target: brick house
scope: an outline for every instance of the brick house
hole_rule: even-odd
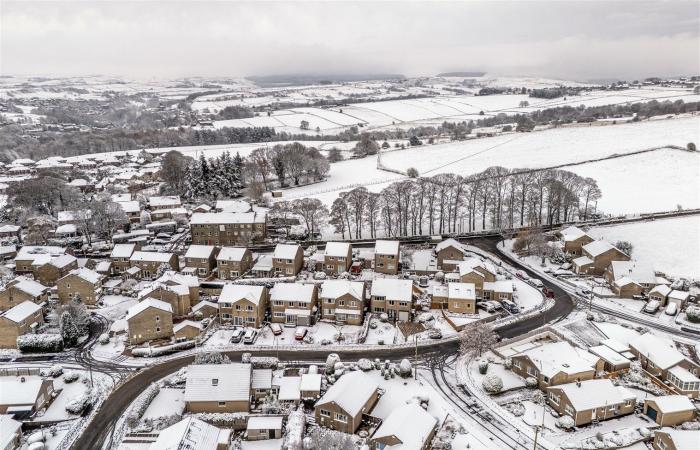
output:
[[[190,223],[192,242],[199,245],[209,245],[228,246],[245,245],[253,241],[261,240],[267,237],[267,222],[266,215],[260,212],[240,213],[225,213],[196,213],[192,215]]]
[[[327,275],[337,275],[345,272],[349,272],[352,261],[352,247],[350,243],[344,242],[328,242],[326,245],[324,257],[324,270]]]
[[[0,403],[0,414],[8,414],[8,411],[22,412],[26,411],[31,415],[44,408],[51,399],[54,392],[53,380],[49,378],[43,378],[38,375],[26,375],[18,376],[12,375],[10,376],[0,376],[0,392],[5,393],[13,393],[13,395],[2,396]]]
[[[181,285],[187,287],[189,291],[190,305],[195,305],[199,302],[200,296],[200,284],[199,279],[195,276],[185,274],[169,270],[163,273],[161,277],[156,280],[156,282],[169,286]]]
[[[226,284],[223,288],[218,300],[219,317],[222,322],[231,322],[235,325],[240,326],[259,328],[264,319],[268,301],[268,289],[264,286],[249,285],[237,284]]]
[[[643,413],[661,426],[675,426],[690,421],[694,420],[696,413],[695,408],[692,402],[687,396],[681,395],[668,395],[649,398],[644,401],[644,406]]]
[[[173,330],[174,336],[176,341],[189,340],[193,340],[200,336],[202,330],[202,326],[200,323],[188,320],[183,321],[178,323],[173,326]]]
[[[400,245],[399,241],[383,240],[378,240],[375,242],[374,261],[374,272],[392,275],[397,274],[400,260]]]
[[[23,276],[19,276],[6,284],[4,289],[0,290],[0,310],[7,310],[25,301],[30,301],[39,304],[48,301],[49,292],[49,288],[33,280]]]
[[[668,296],[672,291],[667,285],[661,284],[652,288],[648,293],[649,301],[658,301],[662,306],[666,305],[667,300]]]
[[[216,267],[216,259],[219,252],[218,247],[207,245],[190,245],[184,256],[185,262],[185,266],[188,268],[192,268],[199,277],[208,277]]]
[[[33,264],[35,260],[39,259],[41,263],[48,262],[51,258],[60,256],[67,253],[66,247],[48,246],[22,246],[17,253],[15,260],[15,271],[18,273],[26,273],[33,272]]]
[[[130,263],[131,267],[136,267],[140,269],[141,278],[146,279],[153,279],[157,276],[161,266],[165,265],[175,271],[179,270],[178,256],[174,253],[156,252],[135,251],[130,258]]]
[[[73,270],[57,281],[57,294],[61,303],[66,303],[77,295],[84,304],[89,305],[95,305],[101,294],[102,281],[104,277],[100,274],[92,270],[83,267]]]
[[[470,257],[458,264],[457,266],[460,282],[465,283],[471,283],[475,285],[477,297],[479,299],[483,297],[484,282],[496,282],[496,270],[491,264],[476,257]]]
[[[33,332],[40,325],[44,323],[42,307],[31,301],[25,301],[0,314],[0,348],[16,348],[17,344],[16,341],[19,336]]]
[[[303,250],[301,246],[297,244],[277,244],[274,251],[272,258],[273,267],[275,275],[282,276],[295,276],[302,270],[304,259]]]
[[[141,211],[141,207],[138,201],[132,200],[127,201],[120,201],[116,202],[124,212],[128,219],[132,223],[136,223],[140,222]]]
[[[536,379],[541,390],[549,386],[554,386],[584,380],[589,380],[595,378],[597,373],[603,370],[604,364],[603,360],[599,357],[572,345],[566,341],[559,341],[553,342],[546,341],[542,342],[536,342],[529,349],[511,356],[512,364],[512,371],[524,378],[532,377]]]
[[[346,433],[353,434],[359,427],[362,419],[362,415],[370,412],[377,402],[380,396],[379,385],[375,380],[361,371],[354,371],[344,375],[337,380],[315,404],[314,408],[315,422],[321,426]]]
[[[635,296],[641,295],[645,290],[643,286],[632,279],[628,277],[617,278],[612,284],[611,287],[615,295],[621,298],[632,298]]]
[[[190,292],[186,285],[178,284],[168,284],[156,282],[150,286],[142,290],[138,295],[140,299],[153,298],[170,304],[174,317],[180,317],[189,314],[191,307],[191,303]]]
[[[198,316],[198,313],[201,314],[201,318],[208,318],[218,316],[219,313],[218,304],[210,301],[202,300],[192,307],[192,313],[196,316]]]
[[[571,226],[564,229],[559,232],[563,243],[563,252],[575,255],[581,255],[583,245],[593,242],[593,238],[589,236],[586,232],[575,226]]]
[[[312,284],[292,283],[276,283],[270,292],[271,318],[271,322],[279,323],[283,323],[288,326],[309,326],[314,324],[317,311],[317,307],[318,291],[316,285]]]
[[[547,387],[547,403],[561,415],[567,415],[573,418],[577,427],[589,424],[593,422],[610,419],[633,413],[635,408],[636,398],[635,394],[622,386],[615,386],[610,379],[594,379]]]
[[[34,279],[47,286],[53,286],[62,277],[69,273],[69,272],[78,268],[77,258],[69,254],[65,254],[46,261],[39,259],[35,260],[32,265],[34,270],[33,269]]]
[[[615,247],[603,240],[597,240],[581,246],[582,255],[572,261],[574,271],[578,274],[585,275],[602,276],[609,265],[612,261],[629,261],[630,257]]]
[[[452,313],[465,314],[476,314],[476,289],[474,284],[470,283],[458,283],[454,282],[447,285],[447,310]]]
[[[464,249],[463,245],[454,239],[450,238],[437,244],[435,248],[436,262],[436,266],[438,270],[447,271],[455,270],[461,260],[467,255],[467,251]]]
[[[679,429],[666,428],[662,429],[659,429],[654,432],[654,438],[652,444],[652,448],[655,450],[697,450],[698,444],[697,430],[685,430]]]
[[[614,288],[617,281],[624,278],[631,280],[638,285],[642,287],[642,291],[645,293],[658,284],[660,284],[654,270],[651,266],[635,261],[613,260],[606,268],[603,276],[608,284]]]
[[[407,447],[416,450],[430,450],[431,442],[437,430],[438,420],[418,405],[412,403],[396,407],[382,422],[370,439],[370,450],[381,450],[394,447],[399,448]]]
[[[412,313],[413,305],[413,284],[411,280],[379,278],[374,280],[371,287],[371,311],[378,314],[386,313],[391,321],[409,321]]]
[[[170,304],[153,298],[146,298],[134,306],[129,309],[125,318],[127,322],[129,345],[136,345],[153,340],[160,339],[170,339],[173,335],[173,312]]]
[[[248,412],[250,408],[251,386],[251,364],[231,363],[233,364],[204,364],[188,366],[184,398],[187,411],[191,413],[217,413]]]
[[[346,280],[325,280],[321,286],[321,291],[319,295],[322,318],[328,320],[345,323],[351,325],[361,325],[363,321],[365,290],[365,283]]]
[[[112,269],[114,274],[121,274],[127,271],[131,266],[130,259],[136,249],[136,244],[127,243],[125,244],[115,244],[111,253],[110,258],[112,262]]]
[[[0,225],[0,239],[14,238],[20,241],[21,237],[21,226],[17,225],[7,224],[5,225]]]
[[[253,265],[253,259],[252,252],[248,249],[244,247],[222,247],[217,257],[218,276],[220,279],[229,280],[238,278],[250,270]]]

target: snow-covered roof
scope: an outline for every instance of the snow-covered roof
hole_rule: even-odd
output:
[[[363,300],[364,283],[355,281],[343,280],[327,280],[322,283],[320,296],[323,298],[330,298],[334,299],[348,293],[359,300]]]
[[[192,311],[195,312],[205,307],[210,307],[215,309],[219,309],[217,303],[212,302],[205,300],[201,300],[201,301],[196,304],[196,305],[192,306]]]
[[[231,364],[214,364],[192,365],[188,367],[184,397],[186,402],[217,401],[249,401],[251,380],[251,366],[247,364],[233,363]]]
[[[186,252],[184,256],[186,258],[191,258],[206,259],[210,257],[215,248],[214,246],[208,245],[198,245],[190,245]]]
[[[177,333],[179,331],[186,327],[192,327],[196,328],[200,331],[202,329],[202,325],[200,323],[189,320],[185,320],[173,326],[173,332]]]
[[[45,257],[47,255],[51,257],[59,256],[67,252],[65,247],[51,246],[22,246],[19,250],[15,259],[20,261],[29,260],[33,261],[37,258]]]
[[[0,405],[32,405],[35,403],[44,380],[39,375],[24,375],[22,376],[0,376]]]
[[[683,301],[687,300],[690,295],[690,293],[686,291],[674,290],[673,290],[668,294],[668,298],[671,299],[679,300]]]
[[[33,302],[29,301],[25,301],[17,305],[16,305],[3,313],[0,316],[9,320],[16,323],[20,323],[37,312],[37,311],[41,310],[41,306]]]
[[[477,269],[491,273],[492,275],[496,275],[497,271],[496,269],[490,262],[484,261],[477,257],[470,257],[459,263],[458,269],[461,276],[471,272]]]
[[[247,424],[247,430],[281,430],[282,428],[283,416],[249,416]]]
[[[297,244],[277,244],[273,254],[273,258],[278,259],[282,259],[291,260],[295,259],[297,253],[301,247]]]
[[[265,389],[269,390],[272,386],[272,379],[273,373],[272,369],[252,369],[251,389]]]
[[[131,201],[122,201],[116,202],[121,208],[124,212],[125,213],[133,213],[140,212],[141,209],[138,201],[133,201],[129,200]]]
[[[580,267],[594,263],[593,262],[593,260],[586,256],[582,256],[572,260],[572,262],[575,266]]]
[[[148,198],[148,203],[151,207],[174,206],[181,206],[181,201],[179,196],[153,196]]]
[[[278,386],[278,400],[283,401],[299,401],[301,397],[300,387],[301,377],[297,376],[283,376],[273,378],[273,385]]]
[[[431,415],[421,407],[414,403],[402,405],[394,409],[384,420],[372,437],[373,440],[389,437],[394,437],[400,441],[401,445],[390,445],[391,449],[402,450],[420,450],[424,448],[427,440],[431,435],[437,423],[437,419]]]
[[[335,257],[347,257],[350,251],[351,245],[346,242],[327,242],[325,249],[325,255]]]
[[[589,350],[590,352],[611,363],[616,365],[619,364],[629,363],[629,359],[626,358],[606,345],[600,345],[598,346],[590,347]]]
[[[220,434],[227,431],[218,428],[192,416],[190,416],[171,426],[164,429],[158,434],[158,438],[150,445],[149,450],[216,450],[218,447]]]
[[[125,319],[128,320],[134,317],[144,311],[148,308],[152,307],[166,312],[172,313],[172,306],[168,303],[157,299],[151,298],[146,298],[135,305],[128,309]]]
[[[189,295],[189,288],[181,284],[167,284],[156,281],[149,284],[143,289],[138,292],[138,298],[149,298],[147,297],[156,298],[150,294],[160,289],[167,291],[173,292],[179,296]]]
[[[127,244],[115,244],[110,256],[113,258],[130,258],[133,253],[135,249],[135,244],[125,243]]]
[[[246,213],[251,211],[251,205],[247,202],[240,200],[217,200],[214,208],[222,212],[235,213]]]
[[[611,261],[610,263],[613,275],[616,280],[623,277],[627,277],[638,283],[653,284],[656,280],[655,270],[650,265],[642,263],[638,261],[633,261]]]
[[[630,347],[634,349],[641,355],[645,356],[661,369],[665,370],[677,364],[685,359],[685,356],[677,350],[672,340],[649,333],[633,338],[630,342]]]
[[[615,247],[606,241],[602,240],[596,240],[585,245],[581,248],[594,258],[598,256],[611,249],[615,249]]]
[[[21,227],[17,225],[11,225],[7,224],[9,225],[1,225],[0,228],[0,233],[14,233],[20,230]]]
[[[222,212],[220,213],[194,213],[191,218],[190,223],[194,225],[219,224],[236,224],[261,223],[265,223],[265,215],[257,212],[241,213],[234,213]]]
[[[196,276],[181,273],[170,270],[166,270],[161,277],[156,280],[161,283],[168,284],[168,285],[179,284],[190,287],[197,287],[200,285],[199,280]]]
[[[63,268],[77,261],[77,258],[69,254],[65,254],[60,256],[53,258],[49,261],[49,264],[55,267],[59,268]]]
[[[169,262],[171,257],[172,257],[172,253],[160,252],[135,251],[131,256],[130,260],[133,261],[156,262],[166,263]]]
[[[12,282],[12,286],[17,289],[28,294],[33,297],[38,297],[42,295],[49,288],[33,280],[23,276],[17,276]]]
[[[511,281],[505,280],[500,280],[492,282],[483,282],[483,289],[485,290],[492,291],[500,293],[513,293],[513,285]]]
[[[103,277],[100,273],[84,267],[75,269],[70,272],[69,271],[69,275],[73,275],[78,277],[90,283],[95,284],[99,283]]]
[[[543,343],[543,344],[520,353],[519,355],[527,356],[542,373],[550,378],[559,373],[573,374],[587,371],[594,370],[598,357],[582,349],[573,346],[566,341]]]
[[[217,256],[217,260],[229,261],[233,261],[238,262],[242,260],[248,248],[242,247],[222,247],[218,255]]]
[[[375,297],[385,297],[386,299],[402,301],[412,301],[413,284],[411,280],[381,278],[373,280],[371,290],[371,295]]]
[[[293,283],[276,283],[270,292],[270,298],[272,301],[279,300],[290,300],[308,303],[312,303],[315,285],[311,284]]]
[[[586,232],[585,232],[579,228],[574,226],[570,226],[560,231],[560,233],[564,241],[571,242],[569,241],[574,241],[584,236],[586,236]]]
[[[257,305],[263,300],[264,290],[264,286],[237,284],[225,284],[219,297],[219,303],[234,303],[240,300],[244,299],[249,301],[255,305]]]
[[[475,285],[472,283],[453,283],[448,283],[448,298],[451,299],[476,300],[476,294]]]
[[[466,253],[466,250],[462,244],[452,238],[447,239],[442,241],[436,245],[435,250],[436,253],[444,249],[449,247],[453,247],[462,252],[462,253]]]
[[[679,366],[675,366],[669,369],[668,368],[668,373],[674,376],[683,383],[690,383],[699,382],[700,379],[684,367]]]
[[[61,234],[73,234],[77,232],[77,226],[73,224],[63,224],[65,225],[60,225],[55,229],[55,233],[60,235]]]
[[[576,382],[555,386],[554,389],[560,389],[566,396],[576,411],[583,411],[608,405],[624,403],[626,401],[636,399],[636,395],[632,392],[622,386],[615,386],[610,379],[593,379],[576,383]]]
[[[675,450],[698,450],[698,430],[685,430],[668,428],[664,427],[656,432],[667,433],[673,442]]]
[[[619,353],[624,353],[629,351],[630,349],[628,345],[616,339],[612,338],[608,338],[600,342],[601,345],[604,345]]]
[[[384,255],[397,255],[399,252],[400,245],[399,241],[391,240],[377,240],[375,244],[375,254]]]
[[[271,271],[273,267],[272,261],[272,257],[269,255],[261,255],[258,259],[254,265],[251,270],[254,271]]]
[[[692,403],[688,397],[684,395],[667,395],[663,396],[650,398],[657,406],[659,411],[663,413],[671,413],[691,410],[695,409]]]
[[[127,202],[132,201],[132,195],[129,193],[119,193],[115,194],[112,194],[110,198],[111,198],[111,201],[116,202]]]
[[[627,276],[626,276],[619,278],[614,281],[614,284],[619,287],[623,287],[632,284],[636,285],[641,287],[641,285],[634,280]]]
[[[343,375],[332,385],[317,403],[317,406],[333,402],[351,416],[357,415],[369,399],[379,387],[378,382],[371,377],[360,371],[354,371]]]
[[[669,295],[670,294],[672,290],[666,285],[661,284],[663,285],[658,285],[651,289],[649,292],[650,295],[655,293],[665,297]]]
[[[307,391],[316,391],[320,392],[322,380],[322,374],[307,374],[309,373],[301,375],[300,389],[302,392]]]
[[[14,448],[14,440],[16,435],[21,434],[22,423],[12,418],[13,416],[9,414],[0,414],[0,430],[4,430],[0,435],[0,448],[5,449],[10,449]]]

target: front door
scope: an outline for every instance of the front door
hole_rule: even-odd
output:
[[[234,316],[234,325],[243,325],[243,318],[239,316]]]
[[[656,421],[657,415],[657,411],[653,408],[649,406],[647,406],[647,408],[646,415],[653,420]]]

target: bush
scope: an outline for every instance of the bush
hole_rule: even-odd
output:
[[[363,371],[369,371],[373,369],[374,367],[373,363],[368,359],[364,358],[361,358],[358,362],[358,367]]]
[[[332,375],[336,366],[337,363],[340,362],[340,358],[338,354],[334,353],[332,353],[327,356],[325,368],[325,374],[328,375]]]
[[[482,386],[484,390],[490,394],[496,394],[502,391],[503,387],[503,381],[499,376],[495,375],[487,375],[482,382]]]
[[[480,361],[478,365],[478,369],[480,374],[484,375],[487,373],[489,364],[488,361]]]
[[[691,306],[687,308],[686,312],[686,316],[688,321],[694,323],[700,323],[700,307],[695,306]]]
[[[575,423],[573,418],[567,415],[564,415],[557,419],[556,424],[557,427],[564,429],[571,429],[575,427]]]
[[[80,378],[80,374],[78,372],[74,371],[68,371],[70,372],[66,372],[62,380],[66,383],[71,383],[76,381]]]
[[[403,378],[408,378],[412,376],[412,366],[409,360],[407,359],[402,359],[399,365],[398,372],[399,375]]]
[[[62,366],[57,364],[56,365],[52,365],[48,371],[48,375],[55,378],[63,374],[64,370]]]
[[[104,333],[99,336],[98,341],[100,344],[105,345],[109,343],[110,342],[110,338],[108,334],[106,333]]]
[[[132,406],[126,417],[126,422],[129,427],[133,428],[137,426],[140,419],[143,415],[154,398],[158,395],[160,388],[158,384],[152,384],[147,388],[145,393],[136,400]]]
[[[59,352],[63,351],[63,340],[61,336],[57,334],[28,334],[17,337],[17,347],[21,352],[28,353],[36,353]]]
[[[536,378],[532,377],[528,377],[525,381],[526,386],[529,388],[535,388],[538,386],[538,382]]]
[[[89,390],[84,393],[68,402],[65,407],[66,411],[72,414],[79,415],[83,413],[92,402],[92,396]]]

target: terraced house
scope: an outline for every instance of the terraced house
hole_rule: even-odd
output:
[[[128,243],[123,244],[115,244],[110,255],[110,258],[112,262],[112,270],[114,274],[121,274],[127,271],[131,266],[130,260],[132,255],[136,249],[136,244]]]
[[[325,280],[321,286],[320,299],[322,318],[352,325],[361,325],[363,321],[364,309],[365,283],[346,280]]]
[[[146,279],[153,279],[157,277],[162,266],[165,266],[175,271],[179,270],[178,256],[174,253],[135,251],[130,258],[130,263],[131,267],[137,267],[140,271],[141,278]]]
[[[225,280],[230,280],[235,279],[249,271],[253,266],[253,257],[251,251],[244,247],[223,247],[217,256],[218,278]]]
[[[38,259],[44,262],[48,262],[51,258],[60,256],[67,253],[66,247],[48,246],[22,246],[17,253],[15,260],[15,271],[18,273],[24,273],[33,272],[34,268],[33,265],[34,261]]]
[[[234,325],[259,328],[264,319],[269,295],[267,288],[263,286],[236,284],[226,284],[223,288],[218,300],[219,317],[222,322],[232,322]]]
[[[267,237],[267,230],[266,215],[260,212],[238,213],[196,213],[191,216],[190,225],[193,244],[204,245],[234,246],[247,244],[254,241],[263,239]]]
[[[32,263],[34,279],[47,286],[52,286],[56,284],[57,280],[64,276],[71,271],[78,268],[77,258],[69,254],[65,254],[60,256],[52,258],[38,258]]]

